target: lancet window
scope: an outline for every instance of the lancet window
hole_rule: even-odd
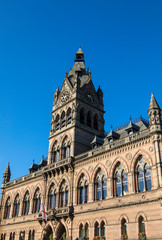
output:
[[[17,194],[14,201],[13,212],[13,217],[17,217],[19,215],[20,203],[20,199],[19,194]]]
[[[49,209],[57,207],[56,206],[56,188],[54,184],[52,184],[49,191],[48,202],[48,207]]]
[[[41,193],[39,188],[38,187],[34,195],[33,204],[33,213],[39,212],[40,211],[41,199]]]
[[[85,122],[84,114],[84,110],[83,107],[80,111],[80,123],[84,124]]]
[[[87,203],[88,201],[88,181],[86,179],[85,175],[82,175],[78,184],[78,204],[80,204]]]
[[[64,180],[61,185],[59,194],[60,202],[59,206],[62,207],[69,205],[68,204],[68,194],[69,194],[67,182]]]
[[[10,233],[10,237],[9,240],[15,240],[15,231],[14,233]]]
[[[71,123],[72,115],[71,110],[72,109],[68,108],[67,115],[67,124],[70,124]]]
[[[98,130],[98,118],[97,113],[94,117],[94,129],[97,130]]]
[[[121,235],[127,234],[127,226],[125,218],[124,217],[121,221]]]
[[[35,240],[35,230],[32,231],[32,230],[29,231],[28,240]]]
[[[23,202],[22,215],[27,215],[29,213],[30,201],[30,196],[28,190],[25,194]]]
[[[95,180],[95,185],[94,183],[95,189],[95,200],[99,200],[106,199],[107,193],[107,186],[106,177],[104,175],[102,170],[100,169],[99,169],[96,175]]]
[[[135,184],[136,192],[142,192],[146,191],[151,190],[152,186],[151,179],[151,171],[149,166],[145,159],[141,156],[137,162],[135,170]]]
[[[139,229],[139,235],[141,233],[145,233],[145,226],[144,219],[141,215],[138,220],[138,223],[139,227],[138,225]]]
[[[92,121],[91,116],[91,112],[89,111],[87,115],[87,125],[88,127],[92,127]]]
[[[67,136],[64,140],[63,145],[63,158],[66,158],[70,156],[70,142]]]
[[[11,205],[11,201],[9,196],[7,200],[8,201],[6,201],[4,215],[4,219],[6,219],[10,217]]]
[[[114,184],[113,183],[114,187],[114,196],[118,196],[117,197],[126,195],[126,194],[128,190],[127,178],[127,174],[124,169],[122,165],[122,164],[119,163],[116,168],[114,172],[114,180],[113,178]]]
[[[66,123],[65,116],[65,112],[63,111],[61,115],[61,127],[64,127]]]
[[[60,127],[60,119],[58,114],[56,117],[55,124],[57,125],[55,127],[57,131]]]
[[[104,237],[105,237],[105,223],[103,220],[99,226],[99,224],[97,221],[95,224],[95,236]]]
[[[60,159],[60,149],[57,141],[56,141],[53,147],[52,156],[51,155],[52,159],[52,162],[58,162]]]

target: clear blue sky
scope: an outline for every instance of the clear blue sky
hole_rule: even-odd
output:
[[[90,68],[96,89],[100,83],[104,93],[105,117],[105,130],[109,131],[111,123],[114,128],[128,122],[131,114],[133,120],[141,115],[146,118],[151,94],[153,92],[160,106],[162,107],[162,89],[161,85],[162,79],[162,1],[126,0],[84,1],[27,0],[0,0],[0,7],[0,177],[0,182],[8,161],[11,164],[12,180],[27,173],[34,158],[36,163],[40,163],[42,155],[48,156],[48,141],[54,90],[63,83],[65,71],[69,71],[73,65],[76,52],[80,45],[85,55],[86,67]]]

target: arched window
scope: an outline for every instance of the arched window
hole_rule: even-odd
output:
[[[95,224],[95,236],[100,236],[100,232],[99,223],[97,221]]]
[[[49,196],[48,204],[49,202],[48,207],[49,209],[57,207],[56,206],[56,188],[54,184],[52,184],[52,186],[50,187],[49,194],[48,198]]]
[[[121,221],[121,235],[127,234],[127,229],[126,220],[123,218]]]
[[[141,156],[140,157],[137,162],[136,164],[135,171],[135,184],[136,192],[142,192],[146,191],[151,190],[152,186],[151,179],[151,171],[149,166],[145,159]]]
[[[28,240],[34,240],[35,238],[35,230],[31,231],[33,230],[31,230],[29,231]]]
[[[114,190],[114,196],[118,196],[117,197],[121,196],[126,195],[127,191],[128,191],[127,176],[127,175],[124,169],[123,170],[123,166],[119,163],[118,163],[115,169],[114,174],[113,182]]]
[[[57,141],[56,140],[53,146],[52,154],[51,158],[52,156],[52,164],[54,162],[58,162],[60,159],[60,153],[59,146]]]
[[[65,112],[63,111],[61,115],[61,127],[64,127],[65,125]]]
[[[107,186],[106,179],[104,175],[102,170],[100,169],[99,169],[96,175],[95,180],[95,185],[94,183],[95,189],[95,200],[99,200],[106,199],[107,193]]]
[[[65,137],[64,141],[63,142],[63,158],[71,157],[70,156],[70,140],[69,142],[68,137]]]
[[[89,239],[89,226],[87,222],[85,225],[85,235],[86,239]]]
[[[104,237],[105,237],[105,222],[103,220],[101,223],[101,236]]]
[[[55,124],[57,125],[55,126],[56,130],[60,129],[60,119],[58,114],[56,117]]]
[[[71,122],[72,117],[71,108],[68,108],[67,115],[67,124],[70,124]]]
[[[80,204],[87,203],[88,201],[88,180],[87,182],[86,178],[84,174],[82,174],[78,184],[78,204]]]
[[[6,201],[4,215],[4,219],[6,219],[10,217],[11,205],[11,201],[9,196],[7,200],[8,201]]]
[[[84,120],[84,110],[83,107],[80,111],[80,123],[84,124],[85,123]]]
[[[97,113],[94,117],[94,129],[97,130],[98,130],[98,117]]]
[[[41,199],[41,195],[40,190],[38,187],[34,195],[33,204],[33,213],[39,212],[40,211]]]
[[[145,226],[144,219],[141,215],[138,220],[139,228],[139,234],[143,234],[141,233],[145,234]]]
[[[6,233],[2,234],[1,235],[1,240],[6,240]]]
[[[30,197],[29,192],[28,190],[25,194],[23,202],[22,215],[27,215],[29,213],[30,201]]]
[[[19,194],[17,194],[14,201],[13,212],[13,217],[17,217],[19,215],[20,203],[20,199]]]
[[[25,240],[25,231],[21,231],[19,236],[19,240]]]
[[[80,224],[79,229],[79,236],[80,238],[84,238],[84,233],[83,224]]]
[[[64,180],[61,185],[59,193],[60,204],[58,205],[61,207],[67,206],[68,204],[68,189],[67,182]]]
[[[93,126],[92,125],[91,112],[89,111],[87,115],[87,126],[89,127]]]

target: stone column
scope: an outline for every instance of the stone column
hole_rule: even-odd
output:
[[[93,184],[91,181],[89,184],[89,191],[88,202],[93,202],[94,197],[93,199],[94,192],[93,185]]]

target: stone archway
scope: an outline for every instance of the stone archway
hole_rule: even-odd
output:
[[[43,240],[53,240],[53,233],[52,229],[50,225],[48,225],[44,230],[45,234],[43,234]]]
[[[66,234],[67,236],[66,230],[64,225],[60,222],[60,223],[56,231],[56,240],[66,240]]]

